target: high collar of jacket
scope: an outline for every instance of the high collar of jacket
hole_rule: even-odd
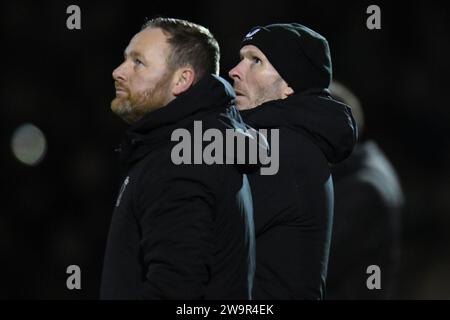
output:
[[[357,129],[355,121],[351,113],[350,107],[333,99],[329,94],[328,90],[324,89],[322,90],[318,89],[300,94],[294,94],[285,99],[270,101],[252,109],[241,111],[244,121],[253,127],[270,129],[271,128],[288,127],[309,137],[322,151],[330,163],[337,163],[347,158],[351,153],[357,141]]]
[[[219,108],[224,108],[231,104],[235,96],[234,92],[230,84],[222,78],[214,75],[208,75],[203,78],[187,91],[173,100],[165,106],[157,110],[146,115],[128,128],[124,139],[119,148],[121,156],[121,160],[129,164],[136,162],[144,156],[158,145],[170,142],[170,137],[173,131],[178,128],[183,128],[189,125],[194,119],[199,118],[206,113],[216,110]]]

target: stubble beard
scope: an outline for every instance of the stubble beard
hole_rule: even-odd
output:
[[[128,88],[124,88],[127,92],[126,96],[114,98],[111,104],[111,110],[129,124],[135,123],[147,114],[165,106],[169,101],[169,83],[171,74],[167,73],[154,85],[153,88],[133,94]]]
[[[282,88],[283,80],[280,76],[269,86],[265,87],[258,87],[257,94],[257,96],[252,104],[252,108],[256,107],[266,102],[274,100],[278,100],[283,98]]]
[[[259,106],[264,103],[269,101],[283,99],[282,86],[284,80],[280,77],[272,81],[272,84],[264,86],[258,85],[255,89],[253,97],[246,95],[245,100],[248,102],[243,104],[244,103],[237,104],[237,108],[240,110],[252,109]]]

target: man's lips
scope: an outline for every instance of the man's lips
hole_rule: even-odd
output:
[[[116,91],[116,95],[123,95],[127,94],[127,90],[124,88],[120,86],[115,85],[117,86],[115,86]]]
[[[235,90],[236,96],[244,96],[245,95],[242,91],[238,90]]]

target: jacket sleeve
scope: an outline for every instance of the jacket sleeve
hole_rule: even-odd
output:
[[[142,181],[137,202],[139,204],[138,217],[142,233],[140,246],[142,251],[145,281],[141,291],[141,299],[202,299],[205,294],[205,289],[210,277],[210,258],[213,244],[212,229],[214,197],[205,179],[207,173],[204,166],[191,166],[175,166],[159,176],[165,176],[161,182],[156,184],[161,188],[155,192],[155,184],[149,174]]]

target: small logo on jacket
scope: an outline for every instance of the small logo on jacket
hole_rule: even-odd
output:
[[[258,28],[256,29],[252,31],[251,31],[245,35],[244,40],[244,41],[247,40],[251,40],[255,34],[261,30],[262,29]]]
[[[127,176],[122,184],[121,188],[120,189],[118,197],[116,203],[115,207],[118,207],[120,204],[121,199],[124,192],[129,182],[129,176]]]

